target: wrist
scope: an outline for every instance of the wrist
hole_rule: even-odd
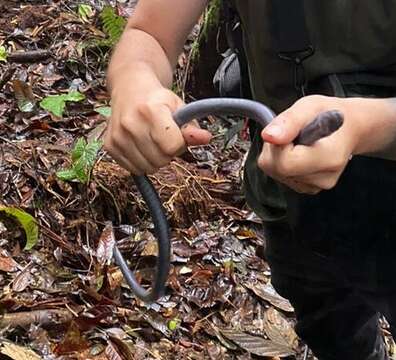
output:
[[[163,86],[156,76],[155,72],[151,69],[149,65],[142,63],[134,62],[134,63],[110,69],[107,77],[108,89],[112,97],[118,94],[129,93],[127,94],[133,95],[133,93],[144,94],[149,92],[154,89],[162,88]]]
[[[341,99],[345,101],[345,116],[349,119],[349,125],[353,130],[354,145],[353,154],[358,155],[371,154],[385,149],[388,145],[396,140],[396,99],[380,99],[358,98]]]

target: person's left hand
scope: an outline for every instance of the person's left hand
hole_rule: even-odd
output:
[[[265,173],[299,193],[316,194],[323,190],[327,190],[334,187],[358,145],[361,137],[362,131],[361,111],[357,102],[346,98],[339,98],[315,95],[302,98],[291,107],[275,118],[263,131],[261,135],[264,141],[263,149],[258,161],[258,165]],[[315,119],[318,114],[331,110],[339,110],[344,116],[344,123],[341,128],[328,137],[319,140],[311,146],[294,145],[293,141],[304,127]]]

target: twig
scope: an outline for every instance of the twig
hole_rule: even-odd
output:
[[[75,247],[67,242],[60,236],[58,235],[48,228],[40,224],[40,228],[43,233],[62,247],[67,250],[72,254],[76,255],[79,254],[79,253]],[[83,255],[87,260],[87,255],[83,253],[79,255]]]
[[[118,224],[121,224],[122,222],[122,217],[120,208],[117,201],[115,197],[110,190],[105,187],[99,180],[96,180],[96,182],[100,188],[108,194],[111,198],[116,209],[118,219]]]
[[[8,61],[14,63],[30,63],[39,62],[46,59],[50,58],[52,54],[51,51],[47,50],[36,50],[32,51],[22,51],[14,52],[8,55],[7,58]]]
[[[70,322],[73,317],[70,311],[62,309],[47,309],[45,310],[38,310],[27,312],[22,312],[10,313],[3,315],[0,319],[0,328],[10,327],[13,328],[19,326],[23,327],[28,326],[31,324],[38,324],[43,326],[64,324]]]

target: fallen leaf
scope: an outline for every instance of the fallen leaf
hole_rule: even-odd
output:
[[[27,83],[23,81],[17,79],[12,81],[15,97],[17,101],[19,110],[23,112],[32,112],[35,106],[35,100],[31,86]]]
[[[20,209],[13,207],[0,206],[0,212],[3,212],[10,216],[11,216],[17,220],[25,231],[26,239],[26,244],[24,250],[29,250],[33,248],[36,244],[38,240],[38,232],[39,234],[38,226],[36,222],[35,218],[26,212]]]
[[[277,308],[286,312],[295,312],[293,307],[288,300],[280,296],[273,287],[271,283],[263,284],[258,282],[253,284],[246,282],[243,285],[247,288],[253,291],[256,295],[270,303]]]
[[[290,321],[285,318],[281,313],[274,308],[269,308],[266,312],[264,316],[264,327],[266,335],[273,341],[280,344],[284,345],[293,350],[297,343],[297,335],[294,330],[293,326]]]
[[[246,333],[235,330],[228,330],[222,329],[221,332],[224,336],[235,343],[240,347],[246,351],[255,355],[271,357],[285,357],[295,355],[295,352],[288,347],[260,337],[250,335]]]
[[[109,340],[108,342],[108,346],[106,348],[105,353],[108,359],[109,360],[133,360],[133,358],[128,357],[130,358],[125,357],[121,351],[118,347],[113,341]]]
[[[32,276],[31,272],[32,264],[30,264],[21,271],[15,278],[12,284],[12,290],[16,292],[23,292],[32,281],[33,274]]]
[[[15,272],[17,271],[19,267],[17,262],[8,254],[6,250],[0,250],[0,271],[9,272]]]
[[[9,342],[5,341],[3,341],[0,345],[0,354],[7,356],[13,360],[41,360],[43,359],[34,352],[28,348],[26,347],[19,346]]]
[[[115,238],[112,223],[108,222],[105,227],[100,237],[96,253],[99,263],[103,265],[107,263],[109,265],[113,257],[113,251],[115,244]]]
[[[63,339],[60,343],[55,346],[54,352],[59,355],[67,354],[74,352],[81,352],[89,347],[89,345],[82,335],[76,323],[77,322],[72,321]]]

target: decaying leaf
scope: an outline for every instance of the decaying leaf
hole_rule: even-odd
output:
[[[111,360],[125,360],[125,359],[121,354],[117,347],[111,342],[110,341],[108,345],[106,348],[105,353],[108,359]]]
[[[292,323],[288,320],[278,311],[274,308],[269,308],[264,315],[265,319],[264,326],[266,334],[271,340],[279,344],[289,347],[290,349],[294,349],[297,343],[297,335],[294,330]]]
[[[1,341],[0,339],[0,354],[7,356],[13,360],[41,360],[43,359],[39,356],[33,351],[26,347],[23,347],[12,343],[7,341]]]
[[[9,272],[14,272],[18,270],[19,266],[17,262],[8,254],[6,250],[1,250],[0,248],[0,271]]]
[[[25,290],[29,285],[32,281],[33,276],[31,273],[32,264],[31,264],[27,266],[14,278],[12,285],[12,287],[13,291],[17,292],[21,292]]]
[[[61,355],[76,352],[80,352],[88,348],[89,348],[89,344],[82,335],[76,323],[72,321],[63,339],[60,343],[56,345],[55,352],[56,354]]]
[[[35,100],[34,96],[33,91],[30,85],[27,83],[18,79],[17,79],[12,82],[13,86],[14,93],[17,100],[19,110],[22,112],[32,112],[35,106]]]
[[[253,354],[261,356],[274,357],[285,357],[290,356],[296,353],[288,347],[281,344],[276,343],[270,340],[267,340],[261,337],[253,336],[243,332],[232,330],[224,330],[224,329],[220,331],[225,337],[233,341],[240,347],[246,351]]]
[[[246,282],[242,285],[251,290],[258,296],[263,299],[267,301],[277,308],[286,312],[293,312],[294,308],[293,307],[288,300],[280,296],[273,287],[270,283],[264,284],[257,282],[254,284],[248,283],[250,282]]]
[[[100,237],[96,253],[99,263],[103,265],[106,264],[110,264],[111,260],[113,256],[113,251],[115,243],[115,239],[113,229],[112,223],[108,222],[105,227]]]

